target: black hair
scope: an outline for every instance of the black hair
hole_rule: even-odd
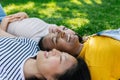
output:
[[[85,62],[82,58],[78,58],[77,60],[77,64],[73,65],[72,68],[68,69],[64,74],[60,75],[55,75],[55,77],[59,80],[91,80],[91,78],[89,70],[86,63]],[[45,79],[39,79],[35,77],[32,77],[25,80],[48,80],[44,78]]]
[[[68,70],[68,72],[67,70],[65,74],[59,76],[58,79],[59,80],[91,80],[91,78],[89,70],[86,63],[85,62],[82,58],[78,58],[78,60],[77,58],[78,64],[71,69]]]
[[[24,80],[41,80],[35,77],[32,77]]]
[[[39,79],[36,77],[30,77],[32,78],[28,78],[24,80],[48,80],[44,78],[43,79]]]
[[[78,34],[79,33],[75,33],[75,35],[77,35],[80,43],[81,43],[85,42],[83,41],[83,37]]]
[[[43,37],[39,40],[38,45],[40,49],[41,50],[45,51],[46,50],[43,46],[43,41],[44,37]]]

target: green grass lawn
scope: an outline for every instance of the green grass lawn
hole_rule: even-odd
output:
[[[120,0],[0,0],[0,2],[4,8],[5,11],[8,15],[14,13],[21,11],[27,12],[30,17],[37,17],[42,19],[49,23],[51,23],[59,25],[65,25],[65,26],[74,30],[81,35],[89,35],[97,32],[102,30],[109,29],[114,29],[119,28],[120,22]]]

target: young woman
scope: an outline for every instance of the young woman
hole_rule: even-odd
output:
[[[115,39],[115,37],[118,37],[118,39],[120,35],[117,35],[120,34],[120,29],[117,30],[112,30],[110,31],[107,33],[111,34],[109,33],[112,31],[112,35],[114,34],[113,32],[115,32],[116,36],[113,38],[109,37],[105,35],[101,36],[95,35],[88,38],[84,43],[80,43],[78,37],[75,35],[73,35],[67,34],[63,32],[57,33],[53,33],[49,34],[42,39],[40,46],[42,47],[41,49],[50,51],[53,48],[55,48],[61,51],[64,51],[69,53],[74,56],[78,58],[82,57],[84,59],[88,66],[91,74],[92,80],[119,80],[120,78],[120,63],[118,62],[120,59],[120,41]],[[117,32],[118,34],[116,34]]]
[[[1,29],[10,31],[12,33],[18,35],[16,36],[21,36],[31,38],[31,36],[31,34],[33,38],[32,39],[36,41],[36,42],[33,41],[28,39],[24,39],[18,38],[14,39],[15,36],[8,34],[1,30],[0,32],[1,38],[1,42],[5,42],[3,48],[1,48],[1,54],[2,56],[0,58],[2,62],[1,65],[1,71],[0,78],[3,79],[9,79],[16,80],[16,78],[23,79],[27,79],[31,80],[35,79],[35,80],[39,79],[48,80],[57,80],[55,79],[62,80],[88,80],[92,79],[90,77],[89,71],[85,62],[81,59],[77,59],[77,61],[71,56],[67,54],[62,52],[62,53],[56,50],[50,51],[51,52],[41,51],[37,52],[38,48],[36,45],[39,40],[41,35],[43,36],[47,33],[43,33],[49,30],[49,32],[58,32],[63,30],[64,31],[67,33],[71,34],[75,34],[75,32],[71,30],[66,28],[63,26],[57,27],[47,23],[39,19],[35,18],[28,18],[28,16],[26,13],[22,12],[19,13],[7,16],[3,19],[1,25]],[[9,37],[13,37],[11,38],[3,38],[4,36]],[[4,53],[6,48],[8,48],[6,52],[7,53]],[[25,45],[29,47],[24,47]],[[52,71],[53,67],[55,69]],[[15,66],[15,70],[14,68],[13,66]],[[10,57],[9,58],[9,59],[6,58]],[[8,62],[10,63],[5,63]],[[7,28],[8,26],[8,30]]]
[[[58,51],[59,50],[54,49],[48,52],[49,51],[39,51],[39,46],[38,48],[37,42],[34,41],[30,39],[24,38],[18,38],[12,35],[9,35],[7,32],[4,36],[3,34],[5,33],[4,31],[0,29],[0,35],[1,33],[0,42],[0,80],[74,80],[81,80],[79,79],[86,80],[90,80],[90,76],[89,71],[85,62],[81,59],[76,59],[72,56],[67,53]],[[8,35],[12,37],[10,39],[8,36]],[[6,36],[7,34],[7,38]]]

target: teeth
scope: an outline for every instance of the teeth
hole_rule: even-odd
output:
[[[68,34],[67,37],[67,42],[69,42],[70,38],[70,34]]]

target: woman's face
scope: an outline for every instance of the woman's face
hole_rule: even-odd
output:
[[[77,64],[77,63],[76,59],[72,56],[67,53],[61,52],[55,49],[53,49],[53,50],[48,52],[44,51],[40,51],[37,56],[37,64],[38,68],[41,73],[46,79],[50,79],[50,80],[56,76],[54,75],[61,75],[62,74],[67,70],[71,68],[73,68],[71,67]]]
[[[67,52],[74,56],[75,56],[75,53],[78,52],[78,51],[81,46],[79,42],[78,36],[76,35],[67,34],[63,32],[58,32],[60,33],[57,32],[55,33],[50,33],[46,36],[44,38],[42,42],[44,48],[50,50],[52,50],[54,48],[61,51]]]

